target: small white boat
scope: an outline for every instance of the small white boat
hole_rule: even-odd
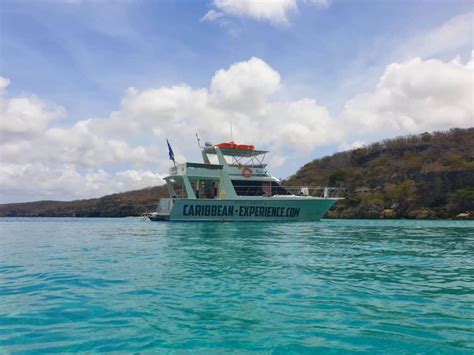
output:
[[[231,142],[214,145],[207,143],[202,149],[203,163],[186,163],[176,165],[170,169],[170,175],[165,178],[171,198],[164,198],[159,201],[156,211],[148,214],[149,219],[156,221],[312,221],[319,220],[334,203],[341,199],[342,189],[326,187],[295,187],[281,186],[278,179],[270,175],[264,162],[265,155],[269,151],[257,150],[251,145],[239,145]],[[210,163],[213,158],[218,163]]]

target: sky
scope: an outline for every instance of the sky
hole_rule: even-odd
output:
[[[195,136],[198,132],[202,140],[217,143],[230,140],[229,120],[233,125],[233,137],[235,141],[271,151],[267,158],[270,172],[281,179],[290,176],[302,165],[317,158],[394,136],[474,126],[474,10],[471,1],[431,0],[427,1],[323,0],[159,0],[0,0],[0,203],[88,198],[162,184],[170,166],[166,142],[169,138],[178,162],[201,160]]]

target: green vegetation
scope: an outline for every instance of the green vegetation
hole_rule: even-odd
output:
[[[0,205],[0,216],[23,216],[32,217],[37,216],[64,217],[115,217],[138,216],[145,212],[154,210],[159,199],[163,197],[167,196],[167,189],[163,186],[159,186],[150,188],[105,196],[100,198],[64,202],[62,201],[42,201],[27,203],[17,203]]]
[[[397,206],[398,211],[408,211],[411,207],[415,206],[419,198],[419,197],[415,181],[410,179],[398,184],[393,184],[389,183],[384,186],[384,193],[382,198],[384,199],[386,207]]]
[[[348,192],[345,200],[338,202],[327,215],[331,218],[453,218],[460,214],[465,218],[474,218],[474,208],[474,128],[467,129],[452,129],[447,132],[436,132],[390,139],[357,149],[339,153],[310,162],[299,169],[297,173],[286,181],[286,185],[326,185],[344,187]],[[144,212],[154,210],[159,199],[167,194],[164,186],[105,196],[101,198],[67,202],[53,201],[43,201],[0,205],[0,216],[53,216],[108,217],[139,216]]]
[[[348,173],[342,170],[338,170],[332,174],[329,178],[329,181],[330,185],[335,185],[339,183],[339,182],[343,182],[346,178],[347,174]]]
[[[328,185],[347,188],[348,193],[345,200],[335,205],[327,216],[334,218],[451,218],[462,212],[473,211],[474,167],[474,128],[468,129],[452,129],[446,132],[436,132],[390,139],[357,149],[339,153],[313,161],[307,164],[285,182],[289,185]]]
[[[474,187],[467,187],[465,188],[458,189],[453,193],[449,195],[450,209],[456,212],[470,211],[474,211]]]

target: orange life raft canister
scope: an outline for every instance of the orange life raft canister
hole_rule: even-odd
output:
[[[233,141],[229,141],[231,142],[226,142],[218,144],[217,143],[217,147],[225,149],[230,149],[249,150],[254,150],[255,148],[255,146],[251,145],[237,144]]]
[[[231,141],[229,142],[228,142],[217,144],[217,147],[225,149],[235,149],[237,148],[237,144],[234,143],[236,142]]]

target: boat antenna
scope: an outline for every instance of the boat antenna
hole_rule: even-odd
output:
[[[203,148],[200,143],[200,139],[198,135],[198,133],[194,134],[196,135],[197,142],[199,147],[202,149]]]

